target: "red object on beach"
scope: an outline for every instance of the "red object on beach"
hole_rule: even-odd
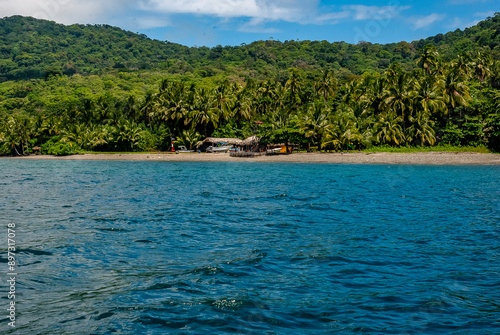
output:
[[[172,144],[171,151],[172,152],[176,151],[174,149],[174,145],[172,142],[171,146]]]

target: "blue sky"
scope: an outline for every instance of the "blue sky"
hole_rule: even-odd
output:
[[[154,39],[165,40],[189,46],[239,45],[257,40],[326,40],[331,42],[342,41],[353,43],[364,41],[375,43],[384,43],[414,40],[471,26],[500,10],[500,0],[455,0],[433,1],[426,0],[414,1],[390,0],[380,1],[282,0],[17,0],[0,0],[0,17],[15,15],[23,15],[46,19],[66,24],[78,23],[87,24],[108,24],[128,30],[145,34]]]

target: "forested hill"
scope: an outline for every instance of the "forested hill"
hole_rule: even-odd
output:
[[[337,77],[344,78],[370,71],[381,72],[394,62],[399,62],[407,70],[414,69],[419,50],[427,44],[434,44],[444,59],[450,59],[462,52],[481,49],[490,49],[493,59],[500,59],[500,13],[470,28],[439,35],[411,43],[403,42],[383,45],[364,42],[354,45],[343,42],[311,41],[259,41],[242,46],[188,47],[178,44],[149,39],[146,35],[137,34],[107,25],[73,25],[67,26],[49,21],[19,16],[0,19],[0,81],[42,78],[59,74],[101,74],[111,71],[159,70],[166,73],[185,75],[201,78],[220,75],[240,78],[251,77],[262,79],[286,80],[288,75],[287,68],[294,67],[306,71],[312,71],[326,68],[336,70]]]

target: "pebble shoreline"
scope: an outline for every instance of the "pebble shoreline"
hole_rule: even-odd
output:
[[[222,153],[130,153],[104,154],[82,154],[62,157],[42,155],[34,155],[21,157],[3,158],[4,159],[39,160],[98,160],[121,161],[166,161],[179,162],[183,161],[192,162],[252,162],[275,163],[321,163],[344,164],[396,164],[419,165],[500,165],[500,154],[490,154],[459,152],[426,152],[424,153],[296,153],[287,155],[258,156],[253,158],[241,157],[232,157],[228,154]]]

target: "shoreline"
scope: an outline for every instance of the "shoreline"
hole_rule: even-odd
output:
[[[189,162],[250,162],[273,163],[312,163],[335,164],[373,164],[418,165],[500,165],[500,154],[490,154],[463,152],[433,152],[411,153],[357,153],[296,153],[288,155],[279,155],[250,157],[232,157],[228,154],[220,153],[148,153],[82,154],[67,156],[33,155],[18,157],[1,157],[0,159],[43,160],[82,160],[117,161],[156,161]]]

